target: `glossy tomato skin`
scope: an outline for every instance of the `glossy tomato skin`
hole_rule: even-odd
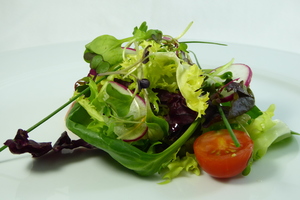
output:
[[[235,146],[231,137],[227,129],[224,129],[216,131],[210,131],[203,134],[196,139],[193,145],[194,152],[198,162],[201,168],[206,172],[212,176],[218,178],[228,178],[233,177],[241,173],[245,169],[252,154],[253,148],[253,142],[247,133],[237,130],[233,130],[240,144],[240,148]]]

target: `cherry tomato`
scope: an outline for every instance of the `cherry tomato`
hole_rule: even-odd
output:
[[[194,152],[198,162],[201,168],[206,172],[212,176],[218,178],[229,178],[237,175],[241,173],[246,167],[251,156],[253,149],[253,142],[247,133],[237,130],[233,130],[240,144],[240,147],[236,147],[227,129],[224,129],[216,131],[210,131],[203,134],[198,137],[195,141],[193,145]]]

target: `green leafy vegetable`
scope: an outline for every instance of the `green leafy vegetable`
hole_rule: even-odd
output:
[[[159,184],[164,184],[169,183],[172,179],[176,177],[184,170],[188,172],[190,172],[196,175],[200,175],[200,170],[198,164],[194,155],[192,154],[186,153],[186,156],[182,158],[178,157],[178,156],[170,163],[169,163],[165,169],[166,172],[165,173],[163,177],[163,179],[167,179],[163,182]]]
[[[109,137],[103,133],[89,130],[86,126],[91,120],[81,120],[84,119],[89,119],[89,115],[84,108],[79,105],[80,104],[75,104],[67,118],[66,122],[69,129],[76,134],[85,141],[94,146],[104,150],[114,158],[114,159],[127,168],[133,170],[139,174],[143,176],[148,176],[153,174],[159,171],[162,167],[162,166],[166,165],[173,159],[174,155],[179,149],[189,138],[193,133],[199,125],[200,121],[198,120],[191,124],[189,128],[185,132],[179,139],[161,153],[150,153],[144,152],[124,141]]]
[[[267,112],[261,112],[255,104],[254,96],[249,86],[252,74],[251,69],[245,65],[234,65],[234,59],[224,65],[213,70],[202,69],[197,65],[193,63],[189,56],[188,43],[207,43],[220,45],[224,44],[198,41],[177,42],[191,25],[177,38],[165,35],[159,30],[149,29],[145,22],[138,27],[134,27],[133,36],[120,40],[108,35],[98,37],[86,46],[85,59],[96,72],[95,79],[104,75],[108,77],[99,84],[90,83],[91,94],[88,98],[80,97],[68,116],[66,121],[69,129],[87,142],[105,151],[121,164],[143,176],[147,176],[157,172],[167,171],[164,176],[167,182],[179,175],[182,170],[191,171],[199,175],[199,168],[192,154],[178,154],[180,149],[191,149],[189,141],[193,135],[198,134],[194,132],[198,126],[202,124],[202,131],[214,129],[228,128],[229,132],[232,128],[246,130],[254,141],[254,150],[253,155],[244,174],[250,173],[251,162],[264,156],[268,148],[272,143],[290,136],[291,132],[282,121],[271,120],[271,116],[274,111],[272,106]],[[182,133],[178,133],[172,129],[180,124],[177,114],[183,114],[193,121]],[[185,108],[177,102],[167,102],[176,99],[177,95],[182,95]],[[109,81],[120,82],[122,86],[119,90],[108,83]],[[136,95],[145,100],[145,105],[135,102]],[[231,130],[232,139],[238,147],[239,142]],[[175,116],[170,116],[175,108],[180,109]],[[137,140],[124,140],[128,138],[136,138],[140,134]],[[119,70],[113,70],[115,66],[119,66]],[[142,84],[141,80],[146,80],[146,84]],[[193,112],[197,114],[193,119]],[[127,87],[123,92],[122,87]],[[189,110],[187,115],[186,108]]]
[[[225,44],[197,41],[178,42],[192,24],[191,22],[181,35],[176,38],[163,34],[161,30],[149,29],[145,21],[139,27],[135,27],[131,36],[123,39],[118,39],[110,35],[102,35],[87,44],[84,54],[84,59],[90,66],[90,72],[87,76],[76,82],[77,87],[73,97],[69,101],[26,131],[19,131],[14,140],[10,140],[0,150],[1,151],[8,147],[13,152],[23,153],[28,152],[37,155],[43,155],[52,149],[50,145],[44,146],[27,139],[27,133],[36,128],[72,102],[76,101],[66,118],[66,125],[68,129],[80,137],[81,146],[95,147],[103,150],[123,166],[143,176],[149,176],[157,172],[162,174],[166,184],[184,170],[199,175],[200,169],[194,155],[192,146],[194,139],[205,131],[227,128],[235,144],[239,147],[239,143],[232,130],[233,128],[245,131],[249,134],[254,143],[254,150],[248,166],[243,172],[244,176],[250,172],[252,162],[259,159],[265,155],[270,145],[298,133],[292,132],[281,120],[271,120],[274,114],[275,106],[271,105],[266,112],[262,112],[255,104],[254,96],[249,86],[253,72],[248,66],[241,64],[234,64],[234,59],[222,66],[215,69],[201,69],[196,57],[196,65],[189,56],[188,43]],[[35,148],[30,152],[31,144],[37,144]],[[16,141],[28,147],[17,145]],[[73,145],[67,138],[69,146]]]
[[[249,125],[244,127],[247,131],[252,139],[253,139],[254,143],[253,159],[255,160],[259,159],[265,155],[267,151],[268,148],[274,143],[282,140],[286,138],[291,136],[291,131],[285,123],[279,120],[273,120],[272,118],[274,114],[275,109],[275,105],[273,103],[268,109],[259,116],[252,121]]]
[[[88,44],[86,46],[86,52],[84,53],[94,53],[104,58],[100,61],[105,61],[109,63],[112,66],[116,65],[122,61],[122,54],[123,50],[121,46],[124,42],[123,40],[119,40],[114,37],[110,35],[103,35],[98,37]],[[102,62],[97,62],[98,65]]]
[[[91,61],[91,69],[95,69],[97,73],[103,73],[109,70],[110,66],[110,64],[109,63],[104,61],[102,56],[101,55],[97,55],[93,57]]]
[[[190,66],[186,64],[181,64],[177,69],[176,75],[177,77],[177,83],[181,92],[187,103],[187,106],[198,113],[198,118],[205,114],[205,111],[208,106],[207,102],[209,98],[208,97],[208,93],[204,94],[202,90],[201,91],[201,87],[204,81],[203,72],[195,65]]]

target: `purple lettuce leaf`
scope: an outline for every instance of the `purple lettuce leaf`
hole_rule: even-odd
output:
[[[27,153],[25,152],[31,153],[33,157],[38,157],[43,155],[52,150],[51,142],[45,142],[39,143],[32,140],[28,140],[28,132],[24,130],[20,129],[18,129],[17,133],[14,139],[10,139],[5,142],[4,145],[8,146],[9,150],[14,154],[18,154]]]
[[[28,132],[24,130],[20,129],[18,129],[17,133],[14,139],[9,139],[4,143],[9,149],[13,154],[18,154],[29,153],[34,157],[39,157],[44,155],[51,151],[57,152],[61,152],[64,149],[73,149],[81,147],[82,147],[90,149],[96,148],[91,145],[87,143],[83,140],[81,139],[75,140],[71,140],[66,131],[62,133],[60,137],[55,143],[53,147],[52,148],[51,142],[37,142],[33,140],[29,140],[28,137]]]
[[[83,140],[81,139],[75,140],[71,140],[66,131],[62,133],[60,137],[56,142],[53,147],[53,151],[58,152],[62,151],[64,149],[74,149],[80,147],[84,147],[90,149],[96,148],[95,147],[89,144]]]

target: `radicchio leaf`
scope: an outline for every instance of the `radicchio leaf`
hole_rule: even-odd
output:
[[[191,124],[195,120],[197,116],[196,112],[187,107],[186,102],[183,96],[179,93],[172,93],[165,90],[155,90],[155,92],[158,92],[158,96],[160,100],[160,105],[163,107],[167,107],[169,112],[167,112],[167,113],[164,117],[169,124],[170,130],[169,129],[170,135],[170,137],[177,137],[172,139],[174,139],[174,141],[184,132],[187,125]],[[172,140],[171,138],[168,139]]]
[[[18,129],[17,133],[14,139],[10,139],[8,140],[4,143],[9,149],[13,154],[21,154],[26,152],[31,153],[33,157],[38,157],[43,155],[52,150],[51,142],[45,142],[39,143],[32,140],[28,140],[28,132],[24,130],[20,129]]]
[[[90,149],[96,148],[95,147],[87,143],[83,140],[81,139],[75,140],[71,140],[66,131],[61,134],[61,136],[56,142],[52,148],[51,142],[43,142],[39,143],[33,140],[28,140],[28,132],[24,130],[20,129],[18,129],[17,133],[14,139],[10,139],[5,142],[4,145],[6,145],[13,154],[18,154],[29,153],[34,157],[39,157],[44,155],[50,151],[52,150],[55,152],[59,152],[63,150],[64,149],[74,149],[80,147],[84,147]]]
[[[90,149],[96,148],[95,147],[85,142],[85,141],[81,139],[75,140],[71,140],[66,131],[62,133],[61,136],[56,142],[53,147],[53,150],[56,152],[58,152],[64,149],[74,149],[80,147],[84,147]]]

